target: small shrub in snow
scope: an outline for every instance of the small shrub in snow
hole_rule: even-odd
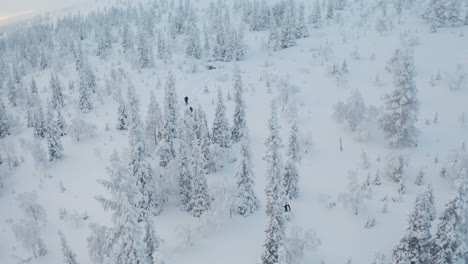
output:
[[[468,84],[468,79],[467,74],[464,70],[462,65],[457,65],[456,71],[452,74],[447,74],[447,80],[449,89],[453,91],[459,90],[466,87]]]
[[[339,101],[334,107],[333,117],[338,123],[342,124],[354,134],[356,139],[360,140],[364,140],[368,138],[370,123],[371,119],[369,115],[369,110],[366,106],[363,99],[361,94],[357,91],[354,91],[351,95],[346,102]]]
[[[82,138],[87,137],[93,137],[96,133],[96,126],[86,122],[80,118],[76,118],[71,121],[71,123],[68,128],[68,133],[71,137],[77,141],[80,141]]]
[[[286,239],[286,248],[289,255],[290,263],[301,263],[305,252],[313,252],[317,247],[321,245],[321,241],[313,230],[309,229],[305,229],[301,227],[297,226],[293,226]]]
[[[384,175],[386,178],[398,183],[402,181],[404,177],[404,173],[406,168],[407,167],[409,162],[407,156],[408,155],[403,154],[391,153],[387,156],[384,171]]]

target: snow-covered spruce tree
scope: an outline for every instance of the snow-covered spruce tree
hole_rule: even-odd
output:
[[[413,262],[416,263],[429,263],[430,258],[431,246],[430,240],[431,238],[430,230],[431,226],[431,221],[434,217],[432,210],[429,208],[433,208],[433,204],[428,204],[432,201],[428,199],[429,193],[429,189],[426,189],[418,193],[414,206],[414,210],[410,213],[407,226],[400,241],[393,250],[392,263],[397,264],[404,264]]]
[[[288,145],[288,151],[286,155],[287,157],[286,165],[284,169],[284,180],[285,192],[288,199],[297,199],[299,196],[299,175],[297,167],[297,163],[300,161],[298,139],[298,130],[297,125],[295,121],[292,122]]]
[[[203,213],[210,209],[210,205],[211,203],[209,195],[208,190],[204,168],[203,156],[199,140],[195,136],[192,142],[192,154],[191,158],[190,163],[192,178],[191,189],[192,187],[191,202],[191,209],[192,215],[196,217],[200,217]]]
[[[298,16],[295,33],[295,36],[297,39],[302,38],[306,38],[310,36],[309,32],[307,28],[305,20],[305,16],[304,11],[305,13],[305,7],[304,3],[301,3],[299,6],[298,12]]]
[[[437,32],[438,28],[442,27],[445,23],[446,19],[446,8],[443,0],[430,0],[428,3],[427,11],[429,23],[430,23],[430,28],[431,32]]]
[[[17,106],[18,89],[18,85],[10,78],[7,82],[7,95],[9,104],[13,107]]]
[[[189,146],[187,146],[187,142],[182,141],[179,148],[178,157],[177,155],[179,171],[178,178],[178,188],[179,208],[183,211],[187,212],[191,210],[192,182],[192,174],[189,161]]]
[[[279,250],[284,247],[285,231],[285,219],[283,205],[284,207],[285,201],[284,188],[282,178],[282,163],[279,149],[281,142],[278,132],[279,124],[278,125],[276,105],[273,101],[271,107],[271,116],[268,125],[270,132],[266,142],[267,152],[265,159],[268,163],[267,172],[267,184],[265,190],[267,199],[266,212],[269,217],[269,222],[266,231],[266,240],[264,246],[264,251],[261,257],[261,264],[274,264],[279,263]]]
[[[194,22],[189,26],[188,31],[188,36],[187,43],[185,51],[185,55],[189,58],[200,59],[202,54],[202,49],[200,37],[200,29],[199,31],[197,24],[196,26],[196,21],[192,21]]]
[[[62,108],[64,106],[63,93],[63,89],[59,79],[56,73],[52,73],[51,76],[49,83],[50,85],[52,97],[51,100],[53,108],[56,109]]]
[[[162,115],[160,107],[157,101],[153,91],[151,91],[150,96],[150,102],[148,106],[147,114],[146,119],[146,134],[150,142],[155,146],[157,146],[162,137]]]
[[[161,243],[159,238],[156,233],[154,226],[151,220],[147,219],[144,223],[144,234],[143,243],[145,248],[144,251],[145,254],[147,259],[147,263],[152,264],[164,264],[161,260],[161,256],[159,252],[159,248]]]
[[[281,139],[279,135],[279,128],[276,105],[274,101],[271,104],[271,109],[270,118],[268,122],[269,134],[265,144],[267,148],[267,152],[264,158],[267,163],[267,171],[266,175],[267,179],[267,184],[265,189],[266,197],[267,197],[266,212],[269,216],[277,217],[281,221],[283,218],[283,207],[286,201],[284,189],[282,157],[279,151],[281,144]]]
[[[41,102],[39,97],[37,95],[34,109],[33,134],[35,138],[45,138],[46,136],[46,129],[47,131],[46,122],[44,116],[44,114]]]
[[[252,160],[251,154],[250,143],[247,132],[243,132],[245,133],[241,140],[240,159],[237,167],[236,176],[235,174],[236,180],[237,192],[235,206],[236,204],[235,213],[244,216],[248,216],[252,214],[259,209],[259,202],[254,192],[254,180]]]
[[[164,108],[164,122],[168,127],[169,131],[173,137],[177,137],[177,128],[179,108],[178,99],[176,89],[175,77],[172,72],[169,72],[165,87]]]
[[[105,263],[125,264],[130,263],[148,263],[146,248],[143,243],[144,235],[144,231],[138,219],[142,210],[138,204],[141,200],[140,193],[136,185],[132,184],[134,180],[130,174],[130,167],[128,170],[123,167],[121,161],[115,152],[111,157],[111,167],[107,168],[111,178],[110,180],[101,180],[100,182],[111,193],[111,198],[97,197],[97,199],[103,206],[106,211],[109,210],[113,212],[112,217],[113,226],[107,230],[107,232],[103,247]]]
[[[294,5],[289,5],[285,7],[285,8],[283,16],[283,22],[280,35],[280,45],[282,49],[288,48],[291,47],[296,46],[296,35],[295,37],[296,23],[295,11]]]
[[[332,0],[328,0],[327,7],[326,19],[329,20],[333,19],[334,17],[334,5]]]
[[[175,85],[175,78],[171,71],[169,72],[165,87],[164,111],[162,133],[162,137],[158,151],[160,156],[160,166],[165,167],[175,158],[174,140],[178,135],[178,131],[177,124],[179,107],[177,101],[177,97]]]
[[[244,136],[243,132],[247,132],[246,125],[246,116],[245,109],[246,111],[246,106],[244,98],[244,90],[241,73],[238,65],[236,65],[234,69],[233,77],[234,83],[234,100],[235,106],[233,119],[232,134],[231,138],[233,142],[237,143],[241,141]]]
[[[149,37],[146,31],[143,29],[139,27],[138,31],[137,40],[137,44],[138,64],[139,68],[148,68],[153,66],[154,65],[153,52],[151,46],[149,42]]]
[[[62,158],[64,149],[62,143],[60,139],[60,132],[55,114],[52,103],[48,103],[47,118],[46,122],[47,126],[46,134],[48,150],[49,157],[49,161],[59,160]]]
[[[116,128],[119,130],[127,130],[128,128],[129,123],[128,118],[128,111],[127,106],[123,98],[119,95],[119,96],[118,100],[119,104],[117,111],[117,124]]]
[[[4,138],[9,135],[10,135],[10,125],[6,110],[5,106],[1,100],[0,101],[0,139]]]
[[[134,37],[132,29],[130,28],[128,23],[125,23],[123,28],[122,35],[122,39],[121,43],[124,55],[128,58],[130,58],[130,56],[134,54]]]
[[[83,113],[87,113],[91,111],[93,107],[91,99],[91,94],[93,93],[92,88],[90,84],[89,76],[85,70],[80,70],[79,73],[79,108]]]
[[[143,132],[143,125],[140,116],[139,103],[134,86],[129,86],[128,91],[129,119],[129,141],[131,153],[129,167],[129,173],[131,174],[132,181],[136,186],[139,192],[140,201],[135,201],[140,210],[139,220],[145,218],[147,214],[157,214],[161,211],[164,204],[164,199],[162,196],[162,186],[157,186],[157,182],[153,171],[149,161],[149,157],[146,146],[147,147]]]
[[[62,232],[63,231],[59,231],[58,234],[59,238],[60,236],[62,251],[63,259],[65,264],[78,264],[78,262],[76,259],[76,255],[71,249],[69,246],[65,236]]]
[[[200,104],[195,110],[194,121],[194,125],[196,136],[200,143],[201,150],[203,155],[204,167],[205,174],[213,173],[216,169],[216,164],[215,164],[211,148],[211,142],[209,136],[208,127],[205,113]]]
[[[34,119],[34,110],[36,99],[38,95],[38,90],[36,82],[34,78],[34,76],[31,80],[30,93],[28,96],[26,108],[26,112],[27,126],[29,127],[33,127]]]
[[[238,61],[242,61],[245,59],[246,53],[245,35],[244,31],[244,27],[241,25],[235,35],[235,40],[234,38],[235,44],[235,52],[234,50],[235,56],[235,60]]]
[[[376,254],[373,260],[372,264],[388,264],[388,263],[387,259],[383,253],[380,252]]]
[[[419,102],[417,97],[418,93],[415,83],[414,77],[415,73],[412,50],[406,49],[398,54],[395,66],[393,70],[393,80],[394,90],[385,96],[385,109],[380,121],[380,125],[384,132],[387,143],[391,146],[412,146],[416,144],[419,131],[414,125],[418,119],[419,107]]]
[[[67,135],[68,126],[64,117],[63,116],[61,108],[56,110],[57,118],[57,125],[59,136],[62,136],[60,137]]]
[[[322,23],[322,18],[321,9],[320,5],[319,0],[316,0],[314,4],[313,10],[311,14],[310,13],[309,21],[313,26],[315,28],[320,28]]]
[[[272,21],[271,24],[269,31],[268,46],[269,49],[273,51],[277,51],[281,49],[280,37],[277,25],[275,21]]]
[[[222,148],[229,148],[231,144],[231,135],[230,131],[231,131],[226,115],[226,108],[224,102],[223,95],[220,89],[218,91],[218,100],[216,109],[215,118],[213,123],[212,134],[212,142]]]
[[[434,245],[432,253],[431,263],[436,264],[454,264],[465,263],[468,246],[466,241],[467,233],[467,227],[468,195],[468,175],[465,170],[465,175],[461,180],[457,191],[455,195],[446,205],[443,213],[439,218],[439,222],[436,233],[432,241]]]
[[[463,1],[461,0],[449,0],[447,5],[446,8],[446,16],[448,24],[452,27],[463,25],[464,19],[462,16],[463,12]]]

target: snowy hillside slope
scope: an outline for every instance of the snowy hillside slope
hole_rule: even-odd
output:
[[[209,193],[212,197],[212,209],[199,218],[179,209],[177,195],[172,193],[160,214],[150,218],[162,242],[159,251],[165,263],[260,263],[269,217],[265,212],[267,202],[265,193],[267,167],[265,142],[269,134],[267,123],[270,117],[270,105],[273,100],[278,108],[282,146],[280,150],[285,165],[291,120],[297,122],[302,159],[298,165],[300,197],[289,202],[293,211],[288,213],[287,230],[294,230],[295,226],[314,230],[321,243],[314,249],[306,249],[302,263],[372,263],[376,253],[382,252],[391,263],[393,247],[400,241],[419,190],[429,183],[434,191],[436,213],[438,217],[457,189],[454,182],[441,176],[441,170],[450,166],[452,152],[459,150],[468,137],[468,124],[462,119],[468,112],[468,26],[442,27],[432,34],[430,24],[419,16],[424,1],[414,1],[418,5],[398,16],[389,2],[386,17],[375,1],[349,1],[343,11],[335,10],[334,19],[325,19],[327,10],[323,9],[323,24],[319,29],[307,23],[310,36],[296,40],[298,45],[276,51],[268,48],[269,31],[245,31],[246,59],[236,62],[215,61],[210,54],[198,59],[186,57],[187,36],[183,34],[170,38],[169,13],[163,13],[154,22],[154,35],[148,43],[154,50],[154,66],[140,68],[136,53],[126,57],[123,51],[119,15],[132,17],[135,13],[117,13],[111,32],[112,46],[102,58],[96,56],[97,40],[106,30],[87,28],[90,32],[86,39],[78,41],[75,35],[54,37],[54,41],[69,38],[70,48],[55,47],[56,53],[48,53],[49,66],[42,70],[28,66],[18,86],[17,107],[10,104],[8,85],[12,68],[21,64],[16,54],[6,53],[0,47],[0,67],[8,68],[0,81],[0,99],[4,103],[11,125],[10,135],[0,139],[0,153],[3,161],[0,165],[0,263],[51,263],[64,263],[58,231],[63,231],[79,263],[94,263],[89,254],[87,239],[92,233],[90,223],[112,227],[111,213],[104,211],[96,196],[110,197],[109,193],[97,180],[110,180],[106,170],[112,151],[117,151],[127,165],[132,154],[129,139],[131,132],[116,129],[120,93],[126,102],[129,83],[134,86],[139,99],[141,119],[145,122],[152,90],[159,104],[164,111],[165,85],[169,72],[174,73],[180,123],[187,107],[182,99],[188,95],[190,107],[201,105],[207,116],[210,133],[215,116],[218,88],[223,92],[230,126],[233,124],[234,102],[233,72],[236,66],[240,67],[246,105],[246,117],[251,145],[255,191],[262,208],[249,217],[233,215],[229,208],[232,204],[240,144],[232,144],[232,158],[215,172],[206,175]],[[372,106],[379,117],[384,107],[384,96],[393,90],[393,75],[385,69],[395,50],[409,46],[413,50],[419,105],[419,118],[415,125],[421,132],[417,140],[417,146],[389,147],[376,119],[369,121],[367,138],[357,139],[354,133],[334,120],[334,107],[340,100],[345,102],[354,91],[359,91],[367,107]],[[56,73],[63,87],[64,103],[62,114],[69,127],[77,117],[96,127],[94,134],[75,140],[71,134],[61,137],[64,151],[61,159],[49,163],[47,153],[47,140],[39,140],[44,152],[38,154],[32,128],[26,125],[27,102],[32,76],[36,80],[43,109],[47,111],[46,103],[52,96],[49,82],[51,73]],[[17,195],[33,191],[37,193],[37,202],[45,209],[47,222],[40,225],[40,234],[48,253],[35,258],[29,244],[24,246],[14,233],[13,226],[27,216],[19,206]],[[93,109],[87,114],[80,110],[80,86],[73,51],[77,52],[79,45],[96,79],[96,93],[92,95]],[[348,173],[354,169],[361,185],[370,174],[372,182],[378,170],[381,176],[381,185],[371,184],[368,197],[364,198],[357,216],[352,208],[346,207],[342,199],[348,190]],[[398,194],[399,184],[385,178],[386,158],[391,153],[405,153],[408,158],[408,167],[404,170],[405,194]],[[177,192],[178,171],[175,162],[166,169],[159,167],[159,153],[148,144],[150,163],[156,174],[162,173],[169,191]],[[208,1],[189,1],[198,17],[198,28],[211,27]],[[173,55],[164,61],[157,58],[158,36],[162,32]],[[457,64],[466,77],[457,90],[451,90],[452,79],[457,76]],[[344,60],[349,71],[340,78],[329,74],[334,65],[342,66]],[[234,31],[242,24],[242,13],[231,12],[231,18]],[[424,171],[424,186],[414,183],[420,169]],[[315,3],[305,1],[306,21]],[[136,40],[139,27],[132,22],[130,27]],[[362,166],[362,151],[367,154],[369,166]],[[10,33],[0,37],[0,41],[20,36]],[[375,28],[383,20],[387,29],[380,32]],[[436,232],[439,219],[432,221],[432,235]],[[213,50],[216,35],[209,34]],[[366,227],[373,219],[376,225]],[[82,6],[91,11],[95,6]],[[29,45],[19,40],[16,45]],[[12,167],[16,156],[18,164]],[[176,148],[182,143],[177,139]]]

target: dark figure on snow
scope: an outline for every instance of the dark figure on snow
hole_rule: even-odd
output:
[[[193,112],[193,107],[190,107],[189,109],[192,114]]]
[[[290,212],[291,210],[291,208],[289,204],[285,204],[284,206],[285,210],[285,212]]]
[[[187,106],[188,104],[188,100],[190,99],[186,96],[184,99],[184,100],[186,104]]]

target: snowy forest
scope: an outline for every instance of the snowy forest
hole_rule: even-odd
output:
[[[96,0],[65,9],[54,10],[0,26],[0,263],[129,264],[243,263],[272,264],[468,264],[468,0]]]

